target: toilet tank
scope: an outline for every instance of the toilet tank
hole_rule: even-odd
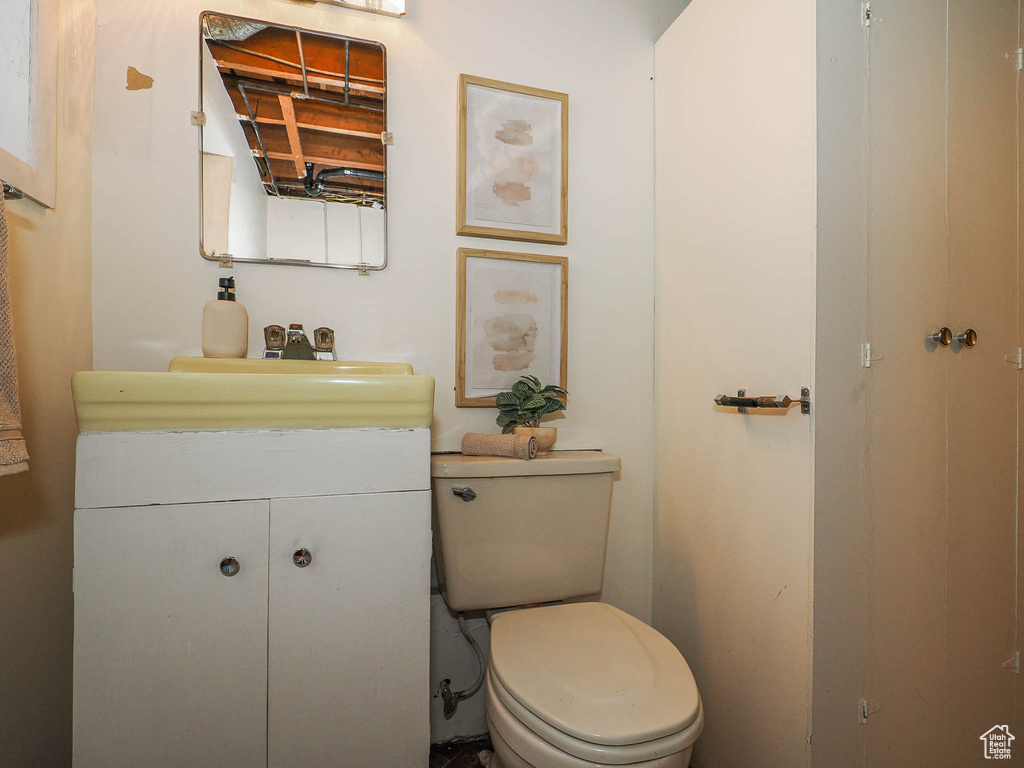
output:
[[[560,451],[530,460],[454,455],[432,456],[433,530],[434,549],[439,585],[451,610],[458,611],[478,610],[545,602],[598,593],[602,586],[613,476],[621,467],[620,457],[595,451]]]

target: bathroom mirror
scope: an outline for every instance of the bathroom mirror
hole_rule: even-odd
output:
[[[200,18],[201,79],[200,96],[200,186],[201,216],[200,249],[204,258],[224,263],[243,262],[270,263],[377,271],[387,267],[386,122],[387,110],[386,51],[383,44],[255,20],[206,12]]]

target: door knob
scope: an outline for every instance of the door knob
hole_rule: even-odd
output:
[[[952,331],[947,327],[941,327],[938,332],[929,335],[927,339],[941,346],[946,347],[950,345],[953,339]]]
[[[310,551],[305,548],[300,548],[293,553],[293,562],[297,568],[304,568],[310,565],[312,561],[312,556]]]
[[[974,329],[968,328],[962,333],[955,336],[955,340],[967,347],[973,347],[977,344],[978,338],[978,334]]]
[[[222,559],[219,566],[221,573],[225,576],[230,577],[236,575],[240,569],[240,563],[235,557],[229,556]]]

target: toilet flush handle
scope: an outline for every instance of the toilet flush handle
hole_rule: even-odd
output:
[[[470,502],[478,498],[476,493],[471,487],[452,487],[452,494],[460,498],[465,502]]]

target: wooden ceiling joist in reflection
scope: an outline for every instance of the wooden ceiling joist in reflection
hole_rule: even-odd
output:
[[[232,62],[244,65],[253,64],[272,72],[293,74],[298,72],[300,60],[294,29],[269,27],[243,41],[233,42],[208,41],[215,59],[230,66]],[[302,32],[304,62],[308,70],[333,73],[336,77],[343,78],[345,71],[345,40],[306,32]],[[382,93],[385,80],[383,73],[383,53],[379,45],[356,40],[349,40],[349,74],[352,79],[378,85]],[[288,64],[282,64],[262,57],[272,57]],[[254,55],[237,50],[251,51]]]
[[[270,32],[280,33],[284,31],[268,29],[241,43],[208,41],[209,48],[223,75],[233,71],[246,76],[258,76],[298,86],[303,84],[301,59],[294,33],[287,34],[285,42],[266,46],[264,37]],[[343,93],[345,84],[344,42],[331,41],[331,47],[341,51],[332,51],[327,55],[317,55],[317,50],[324,50],[322,42],[318,48],[311,44],[319,38],[303,35],[303,50],[307,72],[306,79],[311,88],[324,88],[337,93]],[[349,86],[352,92],[368,98],[382,99],[385,91],[384,80],[381,76],[383,57],[380,50],[376,48],[376,58],[382,63],[374,68],[369,62],[373,49],[363,44],[350,43]]]
[[[343,135],[359,136],[379,140],[384,128],[384,113],[340,104],[328,104],[317,101],[301,99],[291,99],[297,125],[300,129],[315,130]],[[264,124],[284,125],[284,115],[277,94],[251,90],[247,94],[257,123]],[[223,78],[239,119],[247,119],[247,110],[241,93],[238,89],[239,78],[230,75]]]
[[[380,140],[303,131],[300,135],[301,155],[305,162],[311,162],[331,167],[342,167],[383,172],[385,168],[384,159],[384,148]],[[266,125],[259,129],[267,154],[275,158],[293,159],[293,145],[285,126]],[[253,128],[245,123],[243,128],[255,155],[261,153]],[[303,167],[300,177],[306,171]]]
[[[279,101],[281,106],[291,154],[297,174],[301,176],[305,174],[305,162],[294,110],[292,100],[289,96],[279,95]]]
[[[380,137],[385,128],[384,106],[386,89],[383,47],[354,40],[345,40],[303,32],[301,52],[294,30],[269,27],[241,41],[206,40],[264,181],[269,182],[267,162],[281,195],[305,196],[303,185],[307,163],[314,164],[314,174],[325,168],[347,168],[385,173],[385,150]],[[330,194],[382,195],[384,181],[338,177],[325,181]],[[305,97],[304,87],[309,88],[309,98]]]

